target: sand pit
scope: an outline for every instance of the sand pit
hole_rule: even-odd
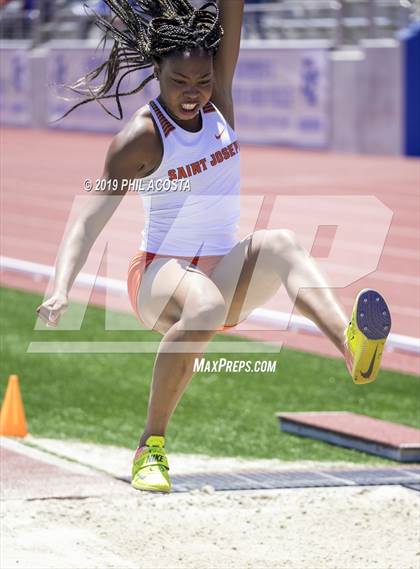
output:
[[[48,455],[24,448],[23,452],[32,453],[31,460],[44,458],[44,490],[54,488],[54,476],[48,477],[45,463],[69,476],[68,497],[36,497],[23,499],[13,485],[2,501],[2,530],[1,567],[57,569],[66,568],[184,568],[205,569],[210,568],[377,569],[418,569],[420,565],[419,536],[420,493],[397,486],[218,492],[207,486],[190,493],[163,495],[137,492],[123,482],[113,481],[106,490],[105,475]],[[132,451],[77,443],[31,439],[34,443],[74,459],[88,456],[95,467],[102,468],[108,455],[110,468],[120,475]],[[188,461],[173,456],[172,464],[182,463],[188,472],[209,469],[208,458],[190,456]],[[221,459],[217,469],[212,463],[212,471],[225,467],[244,469],[244,461]],[[81,487],[84,479],[91,493],[72,497],[72,479]],[[279,467],[279,461],[263,461],[266,467]],[[16,453],[21,444],[5,442]],[[308,464],[293,464],[293,468],[308,468]],[[255,461],[246,461],[248,469]],[[34,468],[34,494],[36,473]]]

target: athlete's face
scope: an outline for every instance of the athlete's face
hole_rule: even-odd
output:
[[[170,56],[163,59],[160,65],[156,65],[155,70],[160,83],[161,97],[166,107],[173,116],[182,121],[192,121],[197,120],[200,110],[210,99],[213,88],[213,57],[205,52],[196,50]]]

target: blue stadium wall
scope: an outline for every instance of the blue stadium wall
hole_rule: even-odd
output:
[[[258,46],[243,41],[235,82],[235,108],[238,134],[242,142],[325,149],[341,152],[420,155],[420,24],[418,23],[399,34],[398,40],[384,42],[369,40],[351,52],[334,52],[328,42],[316,41],[299,42],[275,41]],[[24,42],[1,42],[0,47],[0,122],[6,125],[55,128],[101,132],[118,132],[124,123],[107,116],[98,104],[91,103],[78,109],[62,122],[52,122],[69,108],[69,103],[58,96],[70,94],[56,87],[60,84],[70,84],[98,63],[103,55],[90,42],[51,42],[36,51]],[[157,83],[152,81],[141,94],[123,99],[126,120],[143,104],[157,94]]]

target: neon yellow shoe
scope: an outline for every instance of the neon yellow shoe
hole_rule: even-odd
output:
[[[131,485],[136,489],[141,490],[161,492],[170,492],[171,486],[170,478],[168,473],[169,467],[164,447],[164,436],[149,436],[139,455],[134,458],[132,469],[132,480]]]
[[[366,384],[375,380],[379,371],[382,354],[386,340],[391,328],[391,318],[389,309],[383,297],[376,291],[369,289],[364,289],[357,295],[350,322],[346,328],[345,335],[346,352],[345,357],[347,366],[353,381],[357,384]]]

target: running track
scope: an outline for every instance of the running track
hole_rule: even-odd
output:
[[[314,196],[329,196],[332,201],[324,201],[321,209],[330,216],[333,221],[338,206],[332,202],[336,196],[374,196],[394,213],[378,265],[368,275],[337,291],[347,311],[351,310],[355,293],[366,286],[378,288],[388,300],[393,316],[393,333],[419,337],[420,296],[419,291],[419,214],[420,164],[416,159],[328,154],[321,152],[261,147],[244,146],[241,151],[243,200],[242,209],[241,236],[253,230],[254,226],[263,227],[270,215],[269,227],[294,227],[311,246],[311,235],[305,235],[305,229],[320,212],[316,210]],[[82,186],[85,178],[96,178],[101,175],[104,157],[111,138],[107,135],[7,128],[2,130],[1,142],[2,204],[1,255],[53,266],[75,196],[88,197]],[[133,194],[125,197],[106,229],[108,241],[112,243],[112,262],[108,262],[108,277],[124,279],[129,260],[137,248],[142,227],[142,211],[139,197]],[[346,212],[346,218],[354,221],[351,238],[346,241],[345,250],[349,263],[330,269],[339,275],[365,261],[369,244],[357,236],[369,226],[375,233],[376,209],[360,207],[359,200],[355,199]],[[237,333],[260,339],[281,341],[292,347],[329,355],[337,355],[326,339],[287,331],[275,331],[252,325],[250,330],[237,329]],[[414,373],[419,373],[419,357],[389,351],[384,357],[384,367]],[[45,293],[47,283],[3,270],[1,284]],[[272,210],[275,196],[301,196],[307,205],[291,215],[284,215],[281,208]],[[331,246],[334,229],[326,227],[317,237],[311,253],[321,259],[327,256]],[[287,299],[281,294],[264,307],[285,312],[288,308]],[[128,299],[114,299],[113,307],[129,310]],[[104,303],[104,295],[95,291],[90,302]],[[91,272],[89,259],[82,272]],[[266,196],[260,211],[262,193]],[[79,298],[76,289],[72,298]]]

